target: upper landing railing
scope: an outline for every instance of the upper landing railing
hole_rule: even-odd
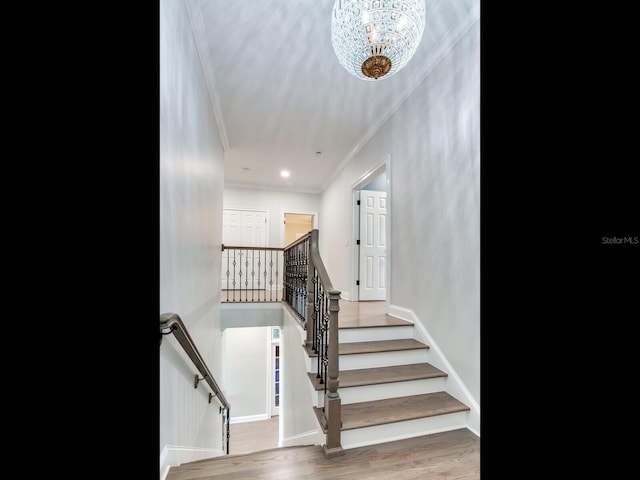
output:
[[[222,244],[222,302],[281,302],[282,296],[283,248],[262,247],[229,246]]]

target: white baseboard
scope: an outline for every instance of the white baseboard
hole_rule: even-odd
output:
[[[429,363],[442,370],[448,374],[446,385],[446,391],[450,394],[470,407],[467,428],[480,438],[480,407],[477,401],[466,387],[454,369],[448,361],[432,337],[417,316],[411,309],[390,305],[388,312],[391,315],[413,323],[416,329],[418,334],[416,339],[430,346],[428,353]]]
[[[264,412],[264,414],[253,415],[249,416],[235,417],[231,416],[229,420],[230,425],[231,424],[244,423],[248,422],[268,420],[270,418],[268,414]]]
[[[170,468],[181,464],[214,457],[221,456],[225,454],[224,450],[208,449],[194,447],[172,446],[165,446],[162,451],[160,457],[160,480],[166,479]]]
[[[313,430],[284,439],[279,443],[278,447],[302,446],[311,445],[320,445],[324,443],[325,437],[321,431],[317,430]]]

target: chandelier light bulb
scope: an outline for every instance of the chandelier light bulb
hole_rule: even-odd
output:
[[[333,47],[340,64],[352,75],[363,80],[375,80],[389,77],[402,69],[415,53],[423,35],[425,23],[425,0],[335,0],[332,13],[331,26],[331,34]]]

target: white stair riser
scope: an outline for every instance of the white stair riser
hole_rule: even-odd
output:
[[[316,372],[317,364],[317,357],[312,357],[306,356],[306,371],[309,372]]]
[[[339,342],[342,343],[372,341],[395,339],[402,339],[413,338],[414,330],[414,326],[411,325],[407,326],[376,327],[360,328],[355,328],[339,329]]]
[[[416,349],[414,350],[408,350],[370,353],[341,355],[339,357],[339,369],[340,371],[393,366],[410,364],[423,363],[427,361],[427,349]],[[317,372],[318,358],[314,357],[310,359],[310,369],[307,371]]]
[[[340,370],[353,370],[365,368],[372,368],[423,363],[427,361],[427,349],[416,349],[414,350],[407,350],[388,352],[381,352],[361,354],[341,355],[339,359],[339,366]]]
[[[457,412],[437,416],[386,424],[343,431],[341,433],[341,444],[344,449],[348,449],[371,445],[419,436],[454,430],[462,428],[466,428],[468,412]]]
[[[394,398],[405,396],[439,392],[445,390],[446,377],[413,380],[384,384],[369,385],[339,388],[339,393],[342,405],[353,403]],[[316,401],[315,406],[323,407],[324,403],[324,391],[318,391],[316,397]]]

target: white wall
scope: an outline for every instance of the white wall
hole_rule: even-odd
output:
[[[390,252],[390,304],[412,310],[424,325],[479,405],[480,395],[480,312],[479,297],[480,275],[480,93],[479,22],[476,22],[446,54],[401,106],[324,191],[321,200],[319,235],[320,249],[334,287],[348,294],[351,288],[352,245],[351,188],[361,177],[383,161],[389,153],[391,247]]]
[[[270,374],[268,357],[270,353],[271,327],[246,327],[244,328],[228,328],[223,332],[225,359],[225,365],[224,390],[228,400],[234,406],[231,410],[231,422],[265,419],[269,418],[269,407],[268,403]]]
[[[363,187],[362,186],[362,190],[382,191],[386,191],[387,187],[387,177],[386,172],[384,172],[372,179],[372,181]]]
[[[262,302],[258,303],[246,302],[229,302],[221,304],[220,316],[222,329],[238,327],[282,326],[282,304],[279,302]]]
[[[318,444],[324,443],[324,435],[321,431],[312,407],[317,396],[307,375],[309,363],[309,359],[302,346],[305,342],[306,333],[300,326],[297,320],[291,315],[287,309],[283,307],[283,321],[281,329],[281,377],[280,436],[282,446],[288,446]]]
[[[274,319],[275,315],[263,316],[267,308],[278,314],[279,319],[270,324],[281,326],[280,351],[280,406],[279,410],[280,446],[319,444],[324,443],[324,436],[320,430],[312,406],[317,396],[307,375],[309,360],[303,348],[306,334],[295,319],[281,303],[265,305],[257,305],[253,308],[237,305],[223,305],[222,317],[230,317],[225,323],[231,323],[237,318],[236,313],[246,317],[242,322],[255,324]],[[270,397],[271,366],[267,360],[271,346],[270,327],[253,327],[249,328],[226,328],[223,334],[224,340],[223,344],[226,367],[222,382],[233,406],[231,414],[232,423],[239,421],[250,421],[268,418]]]
[[[224,188],[224,209],[242,209],[269,210],[268,222],[269,226],[269,231],[267,247],[284,247],[283,222],[283,212],[294,213],[308,213],[319,212],[320,206],[320,195],[303,193],[267,191],[267,190],[232,188]]]
[[[160,313],[174,312],[181,316],[202,357],[216,378],[221,375],[220,293],[222,193],[224,177],[223,150],[218,136],[213,134],[217,129],[185,2],[181,0],[161,0],[160,5],[160,230]],[[195,368],[172,336],[164,336],[159,351],[159,440],[161,471],[170,465],[222,453],[222,419],[217,401],[208,404],[208,390],[205,381],[194,389]]]

